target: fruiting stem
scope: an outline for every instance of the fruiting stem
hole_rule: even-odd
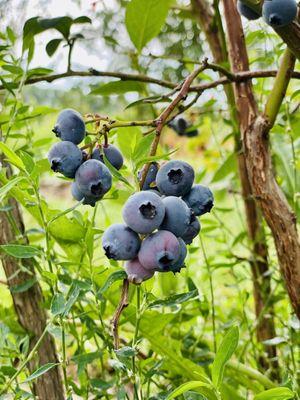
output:
[[[123,280],[123,282],[122,291],[120,301],[112,320],[113,332],[114,344],[114,348],[116,351],[119,347],[119,343],[120,341],[119,339],[118,330],[119,320],[122,313],[123,309],[127,307],[129,303],[128,298],[129,282],[127,278]]]

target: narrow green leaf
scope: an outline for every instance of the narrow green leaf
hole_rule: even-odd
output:
[[[35,370],[23,383],[26,383],[36,379],[50,370],[56,366],[60,364],[58,363],[48,363],[44,365]]]
[[[52,314],[55,316],[55,315],[59,315],[63,313],[65,308],[65,299],[62,293],[59,293],[55,294],[52,300],[50,309]]]
[[[126,16],[125,21],[127,30],[132,41],[139,53],[145,45],[152,39],[159,34],[160,31],[163,26],[168,13],[169,8],[173,1],[171,0],[131,0],[128,4],[126,10]]]
[[[170,394],[168,396],[166,400],[171,400],[193,389],[198,389],[197,391],[205,395],[207,393],[206,391],[202,392],[201,391],[201,387],[204,387],[209,389],[212,387],[211,386],[202,382],[198,381],[191,381],[181,385]]]
[[[1,142],[0,143],[0,149],[5,155],[10,163],[11,163],[21,170],[24,171],[25,171],[25,166],[23,162],[20,157],[18,157],[16,153],[8,147],[5,143]]]
[[[217,170],[214,175],[212,179],[212,182],[217,182],[223,179],[231,173],[236,171],[236,157],[235,153],[233,153],[228,156],[228,157]]]
[[[1,187],[0,190],[0,198],[1,198],[7,194],[16,184],[25,179],[24,177],[17,177],[8,181],[8,183]]]
[[[222,382],[223,378],[224,371],[226,364],[229,360],[236,349],[238,344],[239,336],[239,331],[238,327],[234,326],[227,332],[217,351],[214,361],[212,365],[212,381],[216,388],[219,388]]]
[[[114,283],[119,280],[122,280],[126,278],[126,273],[124,270],[120,270],[112,273],[108,278],[102,287],[99,289],[98,294],[102,294],[109,289],[112,285]]]
[[[1,245],[0,248],[7,254],[16,258],[31,258],[35,256],[41,255],[41,251],[37,248],[32,246],[26,245],[7,244],[9,245]]]
[[[254,400],[286,400],[294,398],[295,395],[289,388],[285,387],[277,387],[279,388],[270,389],[266,391],[262,392],[258,394],[254,397]]]

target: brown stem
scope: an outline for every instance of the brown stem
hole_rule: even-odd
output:
[[[265,310],[265,305],[271,291],[271,277],[269,273],[268,258],[268,254],[265,237],[262,225],[262,219],[254,201],[250,184],[246,168],[245,156],[241,149],[240,133],[238,128],[239,124],[239,120],[236,109],[233,87],[229,85],[224,88],[230,109],[235,132],[235,145],[238,156],[238,167],[245,210],[249,238],[252,242],[253,254],[253,258],[248,260],[252,272],[253,282],[253,292],[256,316],[258,321],[262,321],[257,325],[256,332],[257,338],[259,342],[276,337],[272,306]],[[238,71],[232,72],[219,65],[229,65],[229,60],[222,22],[216,5],[215,14],[206,0],[193,0],[192,3],[201,28],[204,32],[207,38],[210,37],[210,46],[214,59],[217,64],[209,64],[212,69],[219,72],[220,75],[224,75],[230,80],[236,80],[236,74],[244,71]],[[264,350],[268,353],[269,358],[276,358],[276,346],[266,346]],[[261,355],[259,359],[260,365],[265,369],[269,366],[268,359]],[[268,318],[263,317],[267,314],[271,316]],[[261,318],[263,309],[265,312]]]
[[[127,278],[123,280],[123,282],[121,296],[119,304],[116,310],[112,320],[113,331],[114,345],[116,351],[119,347],[120,340],[119,337],[118,330],[119,322],[121,315],[123,311],[129,304],[128,299],[129,281]]]
[[[10,288],[15,310],[20,324],[30,336],[30,349],[32,349],[37,341],[45,330],[47,323],[47,317],[43,303],[44,301],[41,288],[36,277],[36,284],[35,282],[28,290],[21,292],[12,291],[13,287],[23,284],[27,281],[35,278],[34,263],[33,259],[24,259],[20,261],[28,272],[20,271],[17,275],[16,273],[20,268],[19,262],[15,257],[5,256],[2,259],[2,263],[7,279],[7,284]],[[33,383],[33,390],[35,395],[42,400],[47,400],[51,399],[64,400],[64,389],[61,377],[60,366],[52,368],[52,369],[38,378]],[[15,222],[18,232],[17,233],[11,224],[7,212],[0,211],[0,244],[15,243],[21,235],[26,244],[28,241],[24,233],[23,219],[16,200],[10,198],[9,203],[12,208],[11,212]],[[56,353],[55,342],[51,335],[47,333],[37,351],[37,356],[28,362],[28,368],[31,373],[39,367],[49,363],[59,363],[58,357]],[[7,165],[8,172],[11,172],[11,167]]]
[[[103,71],[98,71],[91,69],[88,71],[68,71],[64,73],[41,76],[33,78],[29,78],[25,81],[25,85],[30,85],[42,82],[46,82],[50,83],[56,80],[71,77],[90,77],[94,76],[118,78],[124,81],[135,81],[154,84],[163,87],[171,89],[175,89],[178,85],[172,82],[154,78],[141,74],[133,74],[117,72]],[[236,81],[243,81],[254,78],[260,78],[275,77],[277,72],[276,70],[267,70],[251,71],[247,70],[240,73],[235,73],[230,77],[224,77],[219,80],[205,84],[193,86],[189,87],[189,91],[194,92],[201,91],[230,83]],[[292,73],[292,77],[296,79],[300,79],[300,72],[296,71]],[[12,88],[18,88],[18,82],[10,83]],[[0,85],[0,91],[6,88],[2,85]]]
[[[281,269],[292,305],[296,313],[300,318],[300,249],[296,225],[295,216],[289,206],[287,201],[274,176],[268,138],[270,127],[270,122],[267,117],[259,115],[253,93],[251,82],[235,83],[235,92],[236,102],[241,122],[240,127],[245,151],[247,172],[254,196],[259,203],[265,218],[272,232]],[[223,0],[230,47],[230,57],[234,72],[238,69],[248,69],[248,60],[241,23],[233,0]],[[289,79],[293,63],[287,63],[279,74],[286,74],[285,79]],[[285,95],[286,85],[282,85],[282,90],[276,94],[282,101]],[[276,80],[281,82],[281,76]],[[276,101],[277,113],[279,108]]]

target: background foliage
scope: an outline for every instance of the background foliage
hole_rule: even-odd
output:
[[[1,210],[10,215],[9,196],[13,196],[22,207],[29,246],[17,232],[18,242],[1,247],[1,257],[9,254],[18,259],[33,258],[37,276],[12,289],[16,292],[25,292],[39,280],[43,290],[45,308],[49,314],[47,329],[55,337],[68,398],[166,399],[176,395],[183,399],[282,399],[297,398],[297,367],[299,373],[299,321],[293,316],[280,274],[271,234],[266,227],[272,282],[270,304],[274,304],[276,333],[265,345],[277,345],[280,381],[274,382],[268,371],[260,373],[259,359],[266,349],[256,338],[257,320],[254,311],[251,274],[249,268],[252,252],[247,234],[233,136],[233,128],[222,87],[205,92],[186,114],[199,130],[199,136],[191,139],[177,137],[170,129],[165,128],[158,154],[164,160],[171,151],[177,150],[171,157],[191,162],[196,171],[196,181],[210,186],[214,192],[216,205],[211,213],[201,218],[202,232],[189,250],[187,267],[180,275],[160,274],[142,285],[137,297],[137,287],[130,287],[130,305],[124,312],[120,325],[121,349],[113,351],[110,321],[119,300],[121,283],[124,276],[121,263],[106,260],[101,248],[101,236],[106,227],[121,220],[121,207],[136,187],[135,173],[147,160],[150,142],[142,137],[142,128],[121,128],[110,131],[110,141],[117,144],[126,158],[126,164],[114,181],[114,189],[93,209],[86,206],[72,207],[77,204],[71,199],[68,180],[52,176],[45,154],[55,139],[51,132],[57,113],[63,108],[75,108],[83,114],[97,112],[121,120],[151,119],[168,104],[162,101],[151,103],[137,100],[165,94],[168,90],[152,84],[97,77],[68,78],[71,83],[24,85],[27,79],[47,75],[58,69],[82,69],[75,51],[83,47],[100,62],[89,67],[99,69],[103,58],[111,71],[145,74],[176,83],[181,81],[206,56],[210,57],[208,45],[186,1],[131,0],[126,1],[96,2],[87,14],[44,20],[33,18],[27,20],[22,34],[20,26],[4,20],[0,37],[0,79],[4,88],[0,93],[2,111],[0,117],[2,140],[0,148],[13,167],[13,176],[8,180],[3,167],[0,174]],[[20,367],[29,354],[29,335],[18,324],[4,273],[0,270],[0,384],[5,388],[8,381],[18,373],[6,391],[15,399],[32,399],[31,382],[56,365],[43,366],[33,374]],[[299,83],[293,79],[272,132],[271,141],[276,177],[295,212],[299,215],[299,152],[300,148]],[[243,20],[252,70],[276,69],[284,48],[280,39],[261,22],[250,23]],[[252,80],[259,104],[263,105],[271,89],[272,78]],[[46,52],[51,57],[46,65],[37,65],[35,51]],[[199,76],[200,82],[218,79],[217,72],[206,71]],[[3,16],[10,2],[1,5]],[[69,50],[75,59],[72,65],[68,56]],[[41,1],[36,15],[43,14]]]

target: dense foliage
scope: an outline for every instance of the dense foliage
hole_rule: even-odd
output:
[[[0,32],[1,165],[0,176],[0,254],[3,266],[0,271],[0,399],[33,399],[46,375],[61,370],[62,380],[61,399],[184,399],[188,400],[299,399],[299,321],[290,303],[279,265],[273,235],[265,220],[261,220],[261,236],[265,236],[268,252],[266,256],[267,270],[256,281],[252,274],[262,260],[254,254],[252,241],[248,231],[239,168],[239,128],[225,90],[230,85],[213,85],[214,81],[230,78],[230,61],[215,65],[209,41],[197,17],[195,2],[166,0],[96,1],[87,15],[46,17],[41,9],[35,10],[37,15],[24,22],[22,30],[10,23]],[[141,175],[154,163],[161,165],[170,160],[183,160],[193,166],[196,184],[208,186],[213,191],[215,207],[200,217],[201,231],[189,246],[184,268],[178,273],[160,273],[138,286],[127,282],[123,262],[106,257],[101,244],[104,231],[113,224],[122,222],[122,209],[130,195],[139,191]],[[93,207],[74,200],[71,194],[72,180],[81,161],[81,153],[71,172],[55,176],[46,157],[52,145],[59,142],[52,130],[58,115],[65,108],[74,108],[83,115],[88,135],[76,142],[87,151],[105,140],[119,148],[124,158],[124,165],[115,169],[104,155],[103,161],[112,179],[112,187]],[[291,80],[270,135],[271,154],[276,179],[295,215],[299,218],[299,155],[300,151],[299,76]],[[261,19],[251,22],[242,18],[251,71],[276,71],[286,46],[271,28]],[[273,88],[275,73],[255,77],[252,81],[258,106],[261,112]],[[82,67],[76,52],[85,48],[98,59],[106,58],[106,71],[96,66]],[[43,350],[43,340],[49,334],[53,336],[57,352],[45,363],[40,363],[36,353]],[[257,298],[252,288],[266,277],[268,281],[262,308],[257,312]],[[222,4],[217,1],[205,1],[220,18],[215,19],[226,29]],[[41,287],[43,298],[35,304],[39,312],[28,311],[29,298],[36,295],[36,287]],[[260,329],[262,319],[274,325],[273,333],[263,338]],[[196,72],[184,97],[176,99],[184,80]],[[48,53],[49,65],[36,65],[39,52]],[[120,298],[126,306],[127,294],[129,306],[121,307],[120,320],[115,320]],[[160,119],[175,99],[174,107],[160,125]],[[45,327],[37,321],[45,309],[47,313]],[[197,85],[204,85],[201,90],[191,89]],[[116,348],[116,328],[120,345]],[[22,217],[14,210],[19,206]]]

